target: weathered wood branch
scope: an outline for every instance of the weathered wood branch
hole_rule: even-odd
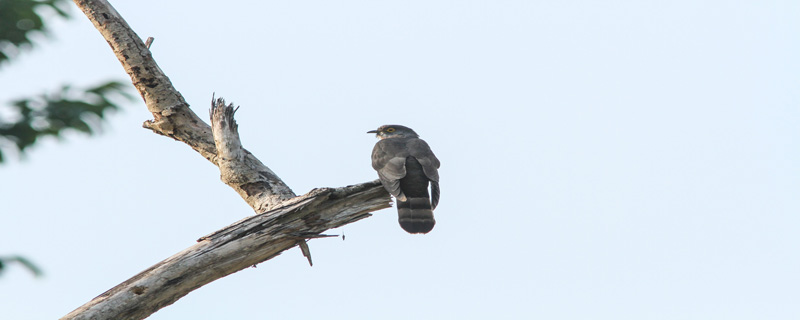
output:
[[[153,266],[102,294],[86,304],[66,315],[63,319],[143,319],[157,310],[173,303],[190,292],[217,279],[272,258],[308,238],[318,237],[325,230],[338,227],[370,216],[369,212],[389,207],[389,198],[378,180],[371,182],[335,189],[315,189],[308,194],[286,201],[284,205],[269,212],[248,218],[200,239],[198,243]]]
[[[299,244],[311,263],[311,259],[306,240],[325,236],[322,232],[368,217],[372,211],[389,207],[391,199],[378,180],[348,187],[315,189],[308,194],[297,197],[277,175],[242,147],[233,116],[236,110],[221,99],[212,101],[211,115],[212,125],[207,125],[196,115],[152,58],[149,48],[106,0],[74,0],[107,41],[129,75],[155,119],[144,123],[145,128],[185,143],[220,168],[222,181],[232,187],[259,214],[242,220],[198,240],[197,244],[170,257],[111,289],[70,313],[61,319],[141,319],[176,301],[190,292],[212,281],[267,260]]]
[[[217,154],[215,158],[216,164],[219,168],[221,180],[238,192],[243,199],[258,213],[266,211],[285,200],[294,197],[294,193],[286,186],[277,175],[246,150],[242,146],[237,129],[237,125],[233,117],[235,110],[232,105],[226,105],[224,99],[220,98],[212,101],[212,107],[210,111],[213,137]]]
[[[154,119],[144,123],[144,127],[166,136],[185,143],[217,166],[219,160],[211,127],[204,122],[190,109],[188,104],[156,63],[146,45],[112,6],[105,0],[74,0],[78,6],[92,22],[109,44],[146,104]],[[250,168],[249,172],[241,172],[247,179],[238,179],[239,184],[230,184],[256,212],[265,212],[285,200],[295,196],[291,189],[273,172],[243,148],[244,162],[243,168]]]

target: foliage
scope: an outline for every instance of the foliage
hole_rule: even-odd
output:
[[[62,17],[67,18],[68,14],[58,6],[65,4],[66,0],[0,0],[0,63],[4,63],[18,53],[20,49],[32,46],[31,35],[37,32],[43,33],[47,31],[42,17],[35,11],[40,8],[50,8]]]
[[[65,85],[54,93],[41,94],[36,97],[17,99],[6,106],[0,105],[0,164],[4,159],[2,147],[15,146],[20,154],[33,145],[43,136],[60,137],[66,129],[71,129],[91,135],[97,131],[109,111],[120,109],[110,97],[114,96],[132,99],[130,95],[125,92],[126,86],[118,82],[111,81],[83,90],[77,90]],[[45,21],[39,11],[49,9],[64,18],[69,18],[69,14],[59,7],[67,3],[67,0],[0,0],[0,65],[7,63],[21,52],[34,46],[32,36],[37,33],[43,34],[47,32]]]
[[[11,122],[0,119],[0,137],[14,143],[20,152],[33,145],[39,137],[48,136],[59,137],[65,129],[74,129],[80,132],[91,134],[98,130],[102,120],[108,111],[119,109],[117,105],[109,99],[112,95],[117,94],[128,99],[133,98],[124,91],[125,86],[117,82],[109,82],[99,86],[82,90],[75,90],[67,86],[62,87],[59,91],[51,94],[44,94],[34,98],[26,98],[15,101],[8,107],[16,113],[18,120]],[[0,149],[0,163],[3,159],[3,153]]]
[[[27,269],[32,272],[35,277],[41,277],[44,273],[37,266],[27,259],[23,257],[19,256],[12,256],[8,257],[0,257],[0,274],[4,271],[6,264],[11,263],[18,263]]]

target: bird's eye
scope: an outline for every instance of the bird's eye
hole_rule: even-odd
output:
[[[385,131],[390,133],[395,131],[395,128],[389,128],[385,129]]]

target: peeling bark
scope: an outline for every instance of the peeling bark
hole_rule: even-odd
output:
[[[61,319],[143,319],[158,310],[173,303],[190,292],[210,282],[277,256],[282,252],[309,238],[320,237],[325,230],[338,227],[371,216],[369,212],[389,207],[388,194],[378,180],[371,182],[335,189],[326,188],[313,190],[308,194],[290,200],[280,207],[266,213],[253,216],[199,239],[198,243],[164,260],[102,294],[86,304],[66,315]]]

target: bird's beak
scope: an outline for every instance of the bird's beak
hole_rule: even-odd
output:
[[[368,133],[376,133],[377,135],[378,131],[376,130],[372,130],[367,132]]]

